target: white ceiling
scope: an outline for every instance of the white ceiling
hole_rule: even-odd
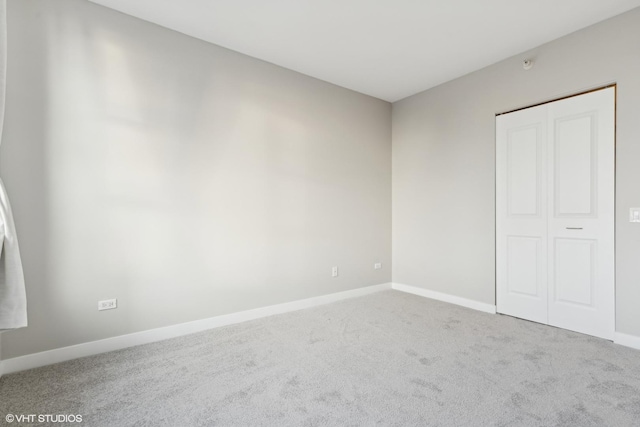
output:
[[[491,64],[592,24],[639,6],[640,0],[268,0],[90,0],[97,3],[180,32],[362,93],[393,102]]]

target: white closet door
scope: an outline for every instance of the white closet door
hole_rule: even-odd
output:
[[[615,326],[614,288],[614,207],[615,89],[609,88],[500,116],[496,120],[496,204],[497,310],[501,313],[609,339],[613,338]]]
[[[614,321],[614,210],[615,96],[614,87],[548,104],[549,176],[548,193],[549,197],[548,212],[549,293],[548,324],[612,340],[615,328]]]
[[[496,168],[497,262],[497,307],[499,312],[537,322],[547,323],[547,178],[547,117],[546,106],[539,106],[500,116],[496,120]]]

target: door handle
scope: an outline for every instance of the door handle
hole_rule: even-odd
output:
[[[581,230],[584,228],[580,227],[566,227],[567,230]]]

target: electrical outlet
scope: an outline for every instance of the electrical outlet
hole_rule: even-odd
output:
[[[339,267],[336,266],[332,267],[332,277],[338,277],[338,268]]]
[[[374,265],[374,269],[380,269],[382,268],[382,264],[380,263],[375,263]]]
[[[113,309],[117,308],[117,299],[112,299],[108,300],[98,301],[98,311],[105,310]]]

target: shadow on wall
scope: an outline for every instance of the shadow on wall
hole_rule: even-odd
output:
[[[389,281],[390,277],[375,276],[368,259],[387,262],[390,248],[390,157],[388,131],[389,105],[167,30],[84,1],[57,1],[9,2],[9,40],[20,43],[9,52],[8,118],[1,158],[3,175],[14,207],[27,279],[30,327],[8,333],[2,350],[5,358],[92,340]],[[332,280],[325,270],[338,258],[355,264],[348,282]],[[97,300],[118,298],[118,310],[97,312]]]

